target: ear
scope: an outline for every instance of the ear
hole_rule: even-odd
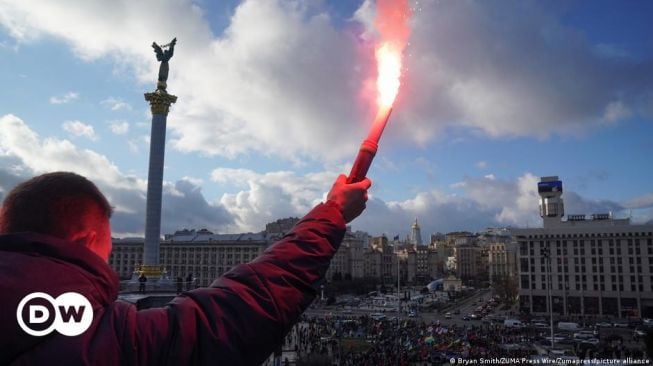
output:
[[[97,232],[91,229],[91,230],[82,231],[74,234],[69,237],[69,241],[77,244],[82,245],[92,250],[97,246]]]

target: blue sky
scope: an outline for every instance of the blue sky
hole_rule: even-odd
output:
[[[0,105],[0,197],[18,181],[51,170],[73,170],[94,179],[118,209],[112,224],[116,236],[142,234],[150,115],[142,93],[154,90],[157,66],[150,42],[166,43],[175,36],[179,39],[171,65],[168,91],[180,97],[170,112],[166,158],[163,231],[179,229],[206,227],[217,232],[260,231],[265,223],[286,216],[301,216],[322,199],[338,173],[347,171],[375,111],[364,92],[374,76],[374,1],[285,1],[281,0],[117,2],[67,1],[37,3],[7,1],[0,4]],[[399,97],[370,174],[374,184],[366,213],[352,223],[354,229],[405,236],[417,216],[425,233],[497,226],[539,225],[535,187],[539,176],[558,175],[564,182],[567,213],[611,211],[641,223],[653,219],[653,190],[650,158],[653,154],[653,31],[653,3],[645,1],[464,2],[413,0],[412,30]]]

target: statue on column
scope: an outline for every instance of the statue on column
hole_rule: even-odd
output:
[[[167,115],[171,104],[176,102],[177,98],[176,96],[170,94],[166,91],[169,68],[168,61],[172,58],[177,39],[175,37],[170,43],[160,46],[155,42],[152,43],[152,47],[160,64],[158,76],[157,87],[155,91],[151,93],[145,93],[144,98],[149,102],[150,102],[152,114],[155,115],[160,114]]]
[[[154,41],[152,45],[156,54],[156,57],[159,62],[161,62],[159,70],[157,88],[165,90],[167,85],[166,86],[166,82],[168,77],[169,68],[168,61],[172,58],[174,51],[174,47],[176,43],[176,37],[170,43],[162,46],[160,46]]]

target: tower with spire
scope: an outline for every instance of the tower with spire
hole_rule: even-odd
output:
[[[411,236],[410,238],[411,244],[416,245],[422,245],[421,229],[420,228],[417,218],[415,218],[415,220],[411,227]]]

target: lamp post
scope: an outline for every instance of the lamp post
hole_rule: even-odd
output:
[[[550,319],[550,334],[551,348],[554,349],[554,332],[553,319],[552,296],[551,289],[552,285],[551,272],[551,254],[550,247],[548,242],[546,242],[546,246],[541,249],[541,254],[546,260],[546,267],[547,289],[547,299],[549,311]]]
[[[400,257],[398,253],[397,258],[397,292],[398,306],[397,311],[398,309],[398,317],[401,312],[401,308],[400,283]]]

